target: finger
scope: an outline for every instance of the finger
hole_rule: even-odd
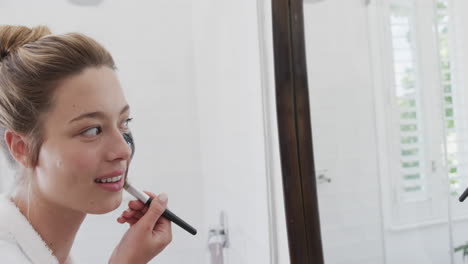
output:
[[[128,218],[130,217],[121,216],[117,218],[117,221],[120,223],[124,223],[131,219],[133,219],[133,218],[134,217]],[[137,219],[138,218],[134,218],[136,221]]]
[[[157,232],[163,233],[167,232],[167,230],[171,231],[171,228],[172,222],[167,219],[163,217],[161,217],[157,222],[154,227],[153,230]]]
[[[143,212],[139,211],[135,211],[134,213],[130,215],[124,214],[121,215],[121,217],[126,218],[131,218],[140,219],[144,214]]]
[[[140,210],[146,207],[141,201],[137,200],[131,200],[130,202],[129,200],[128,207],[134,210]]]
[[[122,217],[117,218],[117,222],[121,224],[125,223],[126,221],[126,219],[125,218],[121,216]]]
[[[154,199],[147,211],[139,220],[137,224],[138,225],[147,230],[151,230],[155,227],[156,223],[160,218],[166,207],[165,207],[167,203],[167,195],[165,194],[160,194],[157,199]]]
[[[117,220],[117,222],[121,224],[128,223],[132,225],[137,222],[138,222],[139,219],[135,218],[131,218],[119,217]]]
[[[139,219],[144,216],[144,213],[140,212],[142,211],[137,211],[133,216],[133,218]]]
[[[167,230],[171,230],[170,225],[171,227],[171,221],[164,217],[160,217],[162,218],[159,218],[153,230],[161,232],[165,232]],[[167,209],[167,199],[164,203],[163,201],[162,203],[165,209],[166,207]]]
[[[131,218],[133,219],[127,219],[126,223],[127,222],[130,226],[132,226],[139,221],[137,220],[139,219],[137,219]]]
[[[144,215],[148,210],[149,209],[146,205],[145,208],[141,209],[143,210],[137,211],[140,212]]]
[[[130,209],[125,210],[122,214],[122,216],[126,217],[127,218],[131,218],[135,215],[137,211]]]
[[[129,216],[129,217],[134,215],[137,214],[141,216],[145,214],[147,212],[148,208],[148,207],[145,206],[144,208],[140,209],[136,209],[130,208],[126,210],[130,211],[126,213],[125,212],[125,211],[121,214],[123,215],[125,214],[125,216]]]

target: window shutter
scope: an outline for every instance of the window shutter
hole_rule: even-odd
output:
[[[390,17],[394,78],[394,93],[396,105],[394,105],[399,116],[400,154],[400,176],[398,190],[399,201],[409,201],[422,200],[427,198],[427,191],[425,177],[425,159],[423,125],[422,121],[421,98],[421,89],[418,76],[418,67],[416,59],[416,47],[414,19],[414,7],[411,3],[401,4],[393,3],[390,7]]]
[[[466,127],[466,118],[462,110],[464,106],[461,94],[455,82],[457,71],[456,64],[452,53],[455,50],[453,29],[454,25],[450,11],[449,0],[438,0],[436,3],[436,23],[440,65],[440,81],[443,97],[445,132],[448,178],[449,176],[451,195],[458,196],[462,190],[460,184],[462,172],[466,170],[467,163],[462,161],[466,160],[466,153],[462,150],[467,148],[468,140],[467,136],[468,130]]]

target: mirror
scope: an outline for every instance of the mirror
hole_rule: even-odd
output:
[[[43,24],[49,26],[53,33],[80,32],[88,35],[104,45],[112,53],[118,68],[117,73],[134,117],[131,126],[137,149],[129,171],[129,178],[142,189],[156,193],[168,193],[170,210],[199,230],[195,238],[173,224],[173,242],[151,263],[210,263],[212,257],[209,246],[211,234],[219,234],[220,225],[229,236],[223,250],[226,263],[287,263],[288,253],[282,192],[273,97],[271,46],[271,18],[268,1],[224,1],[216,0],[191,1],[187,0],[169,1],[54,1],[0,0],[0,24],[14,24],[32,26]],[[113,249],[127,229],[127,225],[119,225],[116,220],[132,197],[124,192],[124,201],[118,209],[105,215],[88,215],[76,237],[72,252],[77,263],[106,263]],[[13,173],[1,159],[0,184],[3,192],[11,187]]]
[[[466,12],[468,8],[466,1],[452,0],[366,0],[341,1],[337,0],[312,1],[304,0],[303,5],[311,120],[322,240],[325,264],[342,263],[463,263],[468,247],[468,205],[457,200],[468,185],[467,157],[467,86],[467,47]]]

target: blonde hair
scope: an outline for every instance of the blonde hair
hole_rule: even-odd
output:
[[[7,129],[27,136],[29,153],[27,163],[33,167],[37,165],[39,151],[43,141],[42,126],[43,113],[51,110],[53,106],[53,95],[60,82],[67,77],[78,74],[87,68],[106,66],[112,69],[116,69],[113,58],[105,48],[93,39],[80,33],[71,33],[54,36],[46,26],[29,27],[5,25],[0,27],[0,146],[4,151],[9,160],[10,165],[14,166],[15,162],[8,149],[4,140],[4,134]]]

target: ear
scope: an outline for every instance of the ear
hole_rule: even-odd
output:
[[[29,153],[29,151],[27,142],[26,137],[10,130],[6,130],[4,136],[5,141],[11,154],[16,161],[21,164],[28,169],[29,165],[28,159]]]

